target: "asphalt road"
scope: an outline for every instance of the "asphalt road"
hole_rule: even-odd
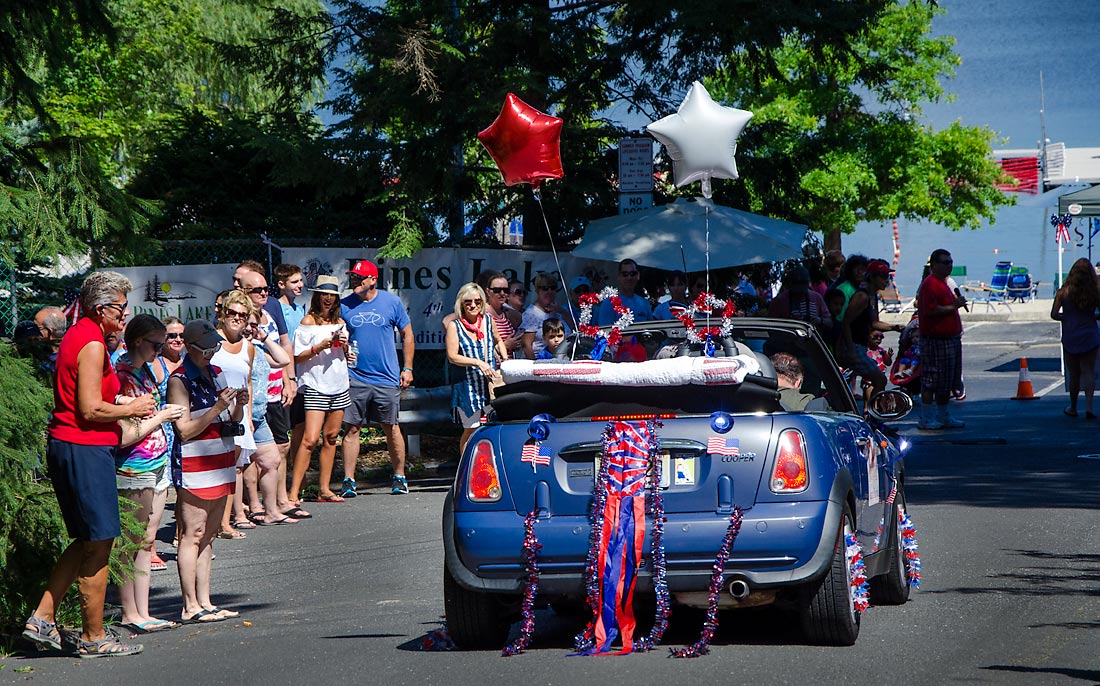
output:
[[[217,541],[213,584],[217,604],[242,611],[242,620],[141,637],[146,653],[136,657],[84,661],[63,657],[10,657],[0,660],[0,682],[100,686],[104,683],[153,684],[240,683],[311,684],[334,680],[368,684],[575,684],[605,681],[646,684],[712,683],[845,685],[884,682],[915,684],[1098,684],[1100,677],[1100,460],[1078,459],[1079,454],[1100,453],[1096,421],[1063,417],[1065,396],[1058,381],[1057,327],[1052,323],[984,323],[967,328],[964,351],[968,397],[956,410],[968,423],[966,430],[932,433],[916,431],[914,414],[898,424],[914,444],[908,458],[908,502],[917,527],[925,582],[904,607],[872,607],[863,618],[860,639],[851,649],[803,646],[781,615],[765,609],[725,613],[711,655],[693,660],[671,660],[664,650],[613,658],[567,657],[577,624],[540,612],[533,647],[526,654],[505,659],[495,652],[422,652],[417,647],[442,616],[440,512],[448,478],[414,480],[409,496],[395,497],[378,488],[342,505],[311,505],[315,518],[299,525],[253,530],[245,541]],[[177,579],[171,568],[154,576],[155,609],[167,618],[179,612]],[[700,613],[676,614],[665,644],[683,645],[694,641],[703,619]],[[1020,356],[1028,357],[1034,389],[1048,394],[1033,402],[1014,401]]]

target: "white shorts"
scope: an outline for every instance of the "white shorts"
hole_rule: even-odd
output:
[[[481,419],[484,413],[484,408],[476,410],[473,415],[468,415],[463,411],[461,407],[455,407],[455,412],[459,424],[464,428],[478,428],[481,424]]]

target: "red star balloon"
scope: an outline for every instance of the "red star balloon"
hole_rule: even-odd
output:
[[[560,136],[563,120],[540,112],[509,92],[500,114],[489,127],[478,133],[478,138],[495,161],[507,186],[523,183],[529,183],[536,187],[545,179],[563,178],[564,174],[560,154]]]

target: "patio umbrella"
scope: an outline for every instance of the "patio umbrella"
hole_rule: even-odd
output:
[[[669,270],[702,271],[707,267],[707,230],[709,225],[710,269],[800,258],[807,227],[719,205],[703,198],[681,199],[670,204],[639,212],[590,221],[580,242],[571,253],[576,256],[613,261],[633,258],[639,265]]]

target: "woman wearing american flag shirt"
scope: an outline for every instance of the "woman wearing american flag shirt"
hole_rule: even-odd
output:
[[[472,282],[464,285],[459,289],[455,303],[456,318],[446,325],[445,342],[448,360],[451,364],[465,369],[465,376],[453,385],[452,406],[463,429],[460,441],[460,455],[464,450],[469,437],[478,428],[488,400],[490,380],[499,380],[499,361],[508,358],[506,346],[492,318],[485,313],[486,294],[480,286]]]

